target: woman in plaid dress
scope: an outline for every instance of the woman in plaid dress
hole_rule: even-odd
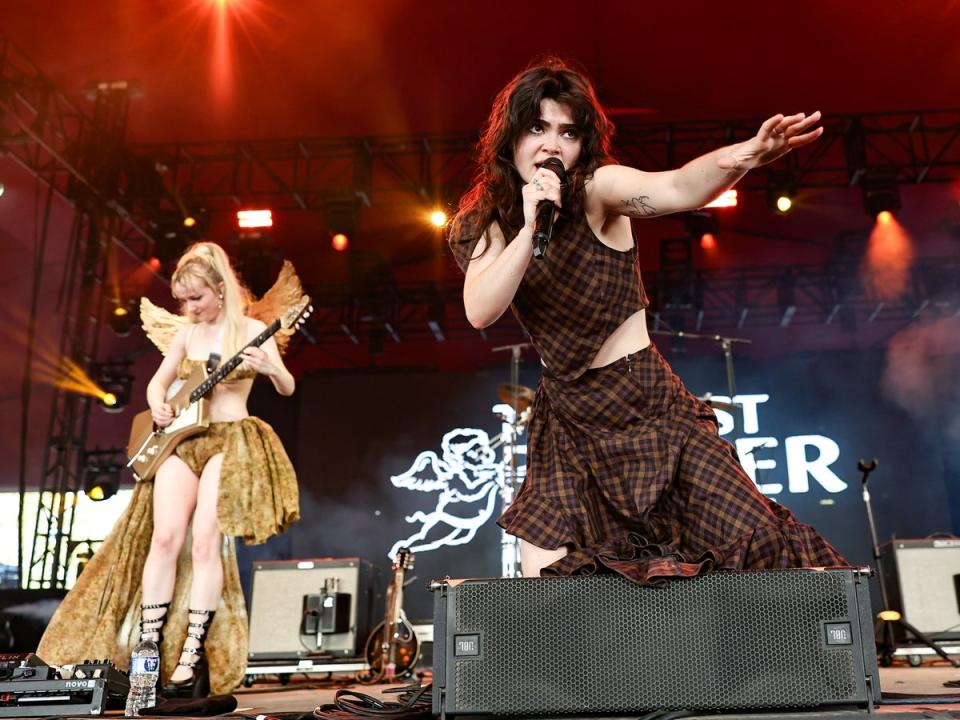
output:
[[[545,365],[529,428],[527,476],[515,501],[498,522],[520,540],[524,575],[616,572],[640,584],[656,584],[668,578],[701,574],[711,570],[846,565],[842,557],[810,527],[798,522],[788,510],[761,494],[743,471],[731,447],[718,436],[715,414],[686,390],[650,341],[631,220],[700,208],[735,184],[744,174],[820,137],[819,114],[776,115],[765,121],[752,139],[706,154],[673,171],[651,173],[614,164],[609,149],[613,129],[585,76],[556,59],[520,72],[498,95],[480,142],[479,172],[451,227],[450,245],[465,275],[464,302],[468,320],[479,329],[494,323],[510,306],[530,336]],[[556,205],[553,236],[543,258],[533,259],[533,234],[537,205],[544,200]],[[566,182],[542,163],[556,157],[566,169]]]

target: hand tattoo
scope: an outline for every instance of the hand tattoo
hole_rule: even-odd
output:
[[[641,195],[622,202],[629,207],[628,214],[633,217],[648,217],[656,215],[657,212],[650,202],[649,196],[645,195]]]

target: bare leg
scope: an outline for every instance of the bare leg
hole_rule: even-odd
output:
[[[549,550],[538,547],[526,541],[520,540],[520,550],[522,571],[523,577],[539,577],[542,569],[568,554],[567,548],[563,547],[553,550]]]
[[[192,523],[192,559],[193,579],[190,592],[190,608],[198,610],[216,610],[220,603],[223,582],[222,549],[223,537],[217,520],[217,504],[220,474],[224,455],[219,452],[209,460],[202,471]],[[171,677],[172,681],[188,680],[193,671],[179,664]],[[196,638],[186,637],[185,647],[199,648],[200,642]],[[197,623],[205,621],[204,616],[191,614],[190,622]],[[181,662],[192,662],[192,654],[184,653],[180,657]]]
[[[198,481],[197,477],[179,457],[171,456],[160,466],[154,479],[153,502],[153,530],[150,547],[143,569],[143,603],[148,604],[167,602],[172,598],[175,580],[177,558],[184,542],[190,517],[196,504]]]

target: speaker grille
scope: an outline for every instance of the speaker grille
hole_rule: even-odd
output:
[[[452,659],[452,713],[489,712],[504,715],[564,713],[635,712],[642,709],[716,710],[730,708],[807,707],[865,700],[854,675],[855,646],[826,646],[824,621],[857,621],[856,600],[848,587],[850,573],[774,571],[770,572],[717,574],[670,583],[666,588],[639,588],[617,576],[535,579],[462,583],[451,591],[456,593],[454,634],[475,633],[480,637],[480,655]]]

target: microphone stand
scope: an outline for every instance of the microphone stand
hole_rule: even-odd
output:
[[[650,335],[661,335],[673,337],[703,340],[708,340],[719,343],[724,357],[727,388],[730,404],[738,405],[735,400],[736,388],[732,349],[733,343],[752,344],[752,340],[743,338],[731,337],[714,334],[689,333],[684,331],[664,330],[649,330]],[[732,439],[736,437],[738,425],[735,425],[731,435]]]
[[[880,636],[878,640],[878,647],[881,663],[885,668],[890,666],[897,648],[897,642],[894,631],[894,625],[898,626],[935,652],[954,667],[960,667],[960,661],[955,661],[931,638],[908,622],[900,612],[890,609],[877,532],[868,485],[868,476],[877,468],[878,462],[875,458],[869,461],[860,458],[857,469],[862,473],[862,496],[866,509],[872,545],[873,558],[876,565],[883,609],[877,614],[875,633]]]
[[[519,489],[519,482],[517,476],[517,450],[519,390],[519,364],[522,350],[532,346],[529,342],[491,348],[493,352],[511,351],[510,367],[511,401],[513,412],[511,423],[509,449],[509,481],[502,486],[500,492],[504,511],[510,506]],[[519,556],[519,544],[516,537],[501,529],[502,563],[502,577],[521,577],[521,566]]]

